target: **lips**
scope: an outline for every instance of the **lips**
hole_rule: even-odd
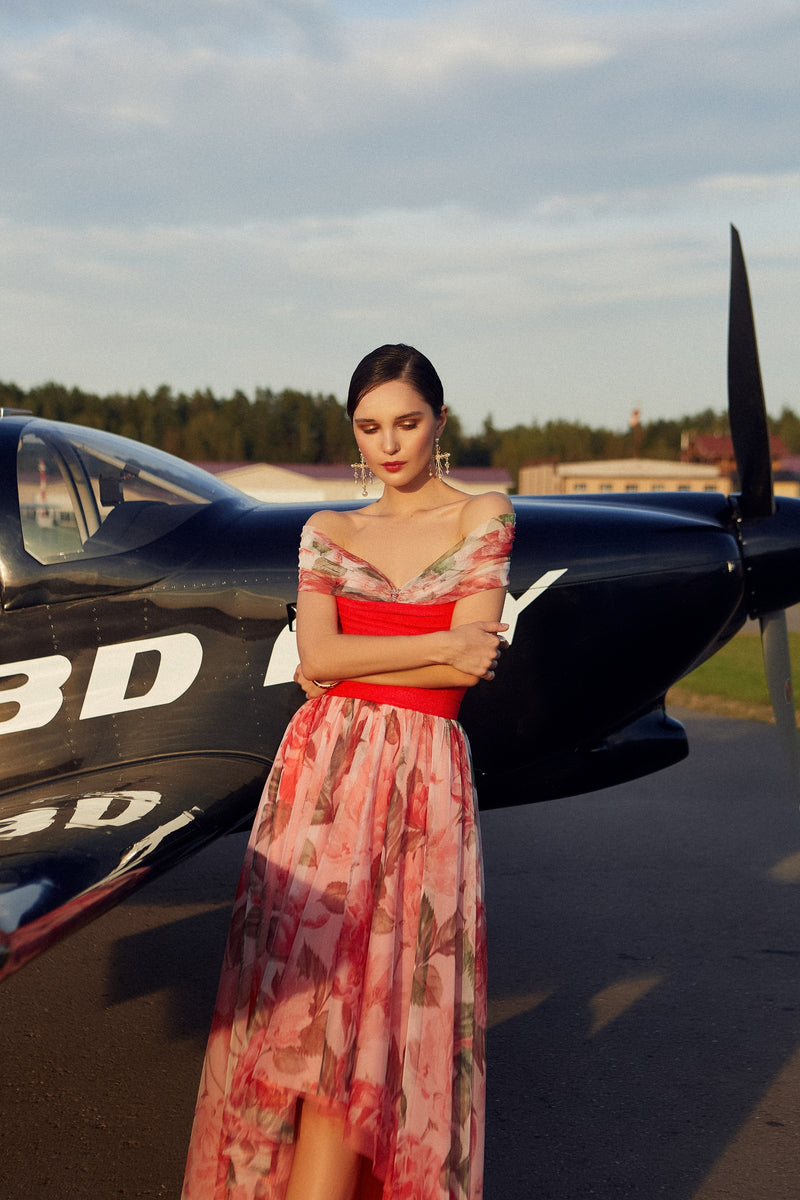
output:
[[[383,469],[391,473],[395,473],[401,470],[406,464],[403,462],[392,461],[390,462],[386,462],[381,465]]]

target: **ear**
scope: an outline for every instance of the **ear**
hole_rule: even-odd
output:
[[[439,437],[443,431],[445,427],[447,419],[447,409],[445,405],[442,408],[435,427],[436,431],[436,436]]]

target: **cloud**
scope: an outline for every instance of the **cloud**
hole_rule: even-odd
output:
[[[597,422],[598,405],[610,409],[609,424],[625,424],[630,394],[647,409],[722,407],[727,275],[727,228],[698,219],[687,227],[688,193],[714,191],[713,181],[703,179],[695,189],[629,195],[626,223],[598,197],[592,210],[559,222],[534,207],[524,214],[490,216],[453,206],[408,212],[388,209],[354,216],[274,218],[244,225],[59,228],[4,226],[2,273],[17,284],[1,294],[0,313],[7,339],[35,365],[34,382],[50,377],[106,390],[171,383],[177,387],[211,386],[225,395],[240,387],[289,385],[343,395],[351,365],[369,348],[389,339],[414,341],[430,352],[453,388],[455,410],[473,428],[490,409],[501,424],[560,413]],[[772,358],[779,340],[775,317],[800,290],[800,239],[796,234],[790,252],[765,237],[758,241],[757,304]],[[769,390],[773,404],[789,400],[779,388]],[[774,249],[781,270],[775,279],[769,255]],[[793,180],[773,180],[777,192]]]
[[[235,46],[246,41],[250,45],[284,41],[301,49],[321,50],[334,41],[338,20],[335,9],[323,0],[172,0],[167,4],[160,0],[87,0],[67,6],[60,0],[5,0],[2,17],[8,31],[16,40],[34,40],[59,31],[72,29],[85,33],[101,30],[122,31],[132,36],[140,32],[159,36],[166,42],[199,42],[207,44]]]
[[[76,222],[138,213],[150,220],[260,218],[267,214],[359,211],[371,207],[472,203],[486,210],[510,209],[554,192],[580,187],[595,190],[734,169],[746,144],[755,171],[796,162],[797,134],[775,122],[775,105],[795,82],[798,21],[778,23],[774,9],[743,26],[743,18],[694,9],[691,16],[656,10],[648,19],[570,15],[522,4],[433,6],[424,17],[336,20],[332,9],[318,4],[179,4],[162,9],[143,2],[87,7],[92,20],[29,36],[6,47],[0,65],[7,103],[17,113],[16,131],[6,135],[5,159],[17,183],[6,195],[7,211],[66,216]],[[260,36],[232,43],[229,29],[249,23]],[[770,59],[755,87],[749,70]],[[729,110],[737,111],[735,141]]]
[[[435,347],[476,421],[487,409],[544,413],[594,395],[617,405],[617,391],[636,390],[663,343],[697,364],[684,387],[707,398],[711,356],[699,330],[715,338],[717,314],[724,309],[728,221],[736,221],[769,283],[766,316],[782,303],[780,395],[788,390],[791,369],[786,324],[798,271],[798,133],[795,119],[800,20],[796,5],[772,0],[757,7],[618,3],[449,2],[409,5],[239,0],[102,0],[73,4],[4,4],[0,48],[0,102],[15,118],[2,124],[0,299],[8,357],[4,373],[31,382],[49,375],[100,389],[169,382],[228,390],[258,383],[341,390],[349,367],[368,345],[402,337]],[[659,403],[677,404],[667,359],[652,385]],[[617,345],[623,358],[615,379],[596,369]]]

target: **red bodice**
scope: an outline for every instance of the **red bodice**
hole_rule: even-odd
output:
[[[450,629],[455,601],[438,604],[374,601],[337,595],[336,600],[342,633],[376,636],[416,635]],[[466,688],[425,688],[383,685],[348,680],[344,680],[331,689],[329,694],[357,698],[439,716],[456,719]]]

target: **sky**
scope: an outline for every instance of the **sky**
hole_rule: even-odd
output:
[[[364,354],[384,342],[409,341],[431,357],[443,380],[448,404],[471,433],[490,415],[498,428],[563,419],[623,430],[634,407],[645,422],[725,406],[730,224],[740,230],[748,265],[769,412],[800,407],[800,4],[795,0],[647,0],[382,0],[0,0],[0,379],[28,388],[49,380],[95,392],[210,389],[218,395],[288,387],[345,397],[351,371]]]

